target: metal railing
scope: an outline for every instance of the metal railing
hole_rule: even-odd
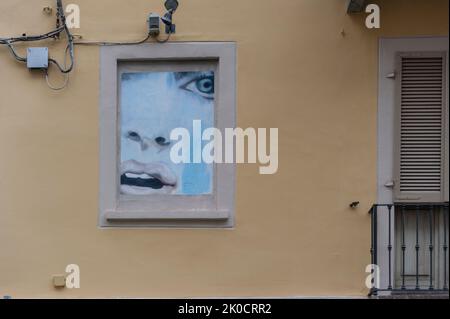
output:
[[[372,283],[376,282],[371,289],[369,296],[377,295],[381,292],[400,293],[429,293],[448,292],[448,270],[449,266],[448,259],[448,203],[416,203],[412,204],[402,203],[400,204],[376,204],[370,209],[371,219],[371,262],[377,269],[378,280],[372,279]]]

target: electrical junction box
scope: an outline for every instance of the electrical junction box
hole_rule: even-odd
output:
[[[148,18],[148,22],[149,34],[152,36],[158,36],[160,32],[160,19],[159,15],[152,13],[151,13]]]
[[[28,48],[27,51],[27,67],[30,69],[48,69],[48,61],[49,57],[48,48],[46,47],[36,47],[32,48]]]

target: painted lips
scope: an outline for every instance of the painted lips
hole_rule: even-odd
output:
[[[148,194],[163,191],[169,191],[174,189],[177,184],[177,179],[174,173],[170,170],[168,166],[163,163],[142,163],[134,160],[130,160],[122,163],[120,175],[121,183],[121,192],[125,194],[136,195]]]

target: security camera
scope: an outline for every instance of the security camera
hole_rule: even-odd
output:
[[[165,3],[165,7],[167,11],[161,19],[165,26],[165,30],[166,34],[171,34],[175,33],[175,26],[173,23],[173,16],[174,12],[178,9],[179,4],[177,0],[166,0]]]

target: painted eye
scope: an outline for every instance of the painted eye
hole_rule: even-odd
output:
[[[197,89],[201,92],[205,94],[213,94],[214,92],[214,78],[210,77],[211,78],[200,79],[202,80],[197,80],[196,83]]]
[[[201,78],[195,79],[192,81],[186,84],[183,88],[186,90],[190,91],[199,95],[204,98],[209,99],[214,99],[214,95],[215,91],[214,86],[214,76],[207,76]]]

